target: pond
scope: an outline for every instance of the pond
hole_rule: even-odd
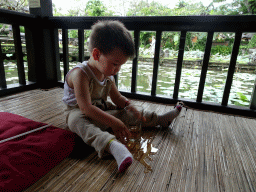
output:
[[[255,74],[245,73],[241,73],[235,72],[231,90],[229,98],[228,104],[233,105],[244,106],[248,107],[250,102],[251,96],[253,89],[256,76]],[[225,85],[227,74],[227,69],[223,69],[225,70],[219,71],[208,70],[206,80],[203,97],[203,101],[215,102],[216,103],[221,103]],[[200,81],[201,69],[200,67],[188,68],[183,67],[182,72],[180,84],[180,88],[178,97],[182,99],[189,99],[196,100],[199,82]],[[174,88],[176,68],[165,66],[159,66],[156,94],[159,96],[172,97]],[[139,61],[138,65],[137,92],[142,94],[151,95],[151,89],[153,69],[153,65],[148,63],[140,62]],[[129,61],[123,65],[118,75],[118,87],[120,91],[131,92],[131,83],[132,65]],[[18,79],[16,63],[9,61],[4,61],[5,70],[6,74],[7,84],[13,84],[18,83]],[[25,68],[26,80],[27,78],[27,62],[24,62]],[[70,69],[77,64],[75,63],[70,63]],[[63,75],[62,61],[61,63],[61,70]]]
[[[230,94],[228,104],[233,105],[244,106],[249,107],[251,96],[253,89],[256,76],[255,74],[245,73],[240,73],[236,72],[234,76]],[[224,90],[228,69],[221,70],[223,71],[218,71],[208,70],[206,80],[203,97],[203,101],[207,101],[212,102],[221,103]],[[200,78],[201,72],[201,67],[189,68],[183,67],[182,70],[179,93],[179,98],[196,100]],[[175,80],[176,68],[165,66],[159,66],[156,92],[157,96],[163,96],[172,97],[173,95]],[[151,93],[151,89],[153,69],[153,64],[138,63],[137,93],[138,92],[150,95]],[[123,65],[119,73],[118,80],[118,84],[119,90],[129,92],[131,91],[131,84],[132,64],[130,63]]]

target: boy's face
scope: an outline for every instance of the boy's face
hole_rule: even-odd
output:
[[[122,65],[127,62],[127,61],[129,57],[124,55],[122,51],[118,49],[114,49],[111,53],[105,55],[100,53],[98,61],[99,62],[98,69],[100,72],[106,76],[109,76],[116,75],[119,71]]]

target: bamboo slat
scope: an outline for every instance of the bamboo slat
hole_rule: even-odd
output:
[[[212,192],[219,191],[256,191],[256,119],[220,114],[208,111],[201,111],[183,108],[180,114],[172,123],[168,129],[163,129],[158,127],[145,130],[143,135],[146,139],[151,135],[153,138],[152,146],[158,149],[157,154],[151,155],[152,161],[145,160],[153,168],[151,172],[145,173],[145,168],[139,161],[135,160],[128,170],[124,173],[118,173],[116,162],[111,156],[106,156],[102,159],[98,158],[97,153],[91,148],[82,143],[82,141],[78,142],[73,153],[33,185],[24,191],[73,191],[157,191],[208,191]],[[66,129],[64,110],[65,106],[62,102],[63,88],[55,88],[50,90],[33,90],[12,95],[0,98],[0,111],[10,112],[16,114],[38,121],[53,125],[61,128]],[[137,100],[132,100],[133,105],[141,105],[146,110],[155,112],[161,114],[172,109],[175,106]]]

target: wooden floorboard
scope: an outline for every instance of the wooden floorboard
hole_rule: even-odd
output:
[[[153,161],[146,161],[152,166],[152,172],[145,173],[145,167],[139,162],[135,160],[128,170],[122,174],[118,173],[115,160],[110,156],[106,156],[102,159],[99,159],[95,151],[81,142],[76,145],[73,153],[32,186],[24,191],[128,191],[228,191],[256,191],[256,119],[216,113],[208,111],[201,111],[188,108],[183,108],[179,117],[175,119],[169,128],[164,130],[158,127],[145,130],[144,135],[147,139],[149,135],[154,136],[153,147],[158,149],[157,153],[151,156]],[[66,129],[64,110],[65,106],[62,101],[63,91],[62,87],[48,90],[32,90],[0,98],[0,111],[9,112],[23,116],[33,120],[51,124],[60,128]],[[142,101],[134,100],[132,102],[137,105],[142,105],[145,110],[156,111],[159,115],[174,108],[174,106]]]

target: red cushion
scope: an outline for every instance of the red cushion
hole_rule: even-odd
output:
[[[71,153],[75,144],[75,139],[76,135],[74,133],[52,126],[44,129],[0,144],[0,191],[22,191],[30,186],[42,177]],[[2,140],[14,136],[45,125],[44,123],[36,122],[18,115],[4,112],[0,112],[0,140]]]

